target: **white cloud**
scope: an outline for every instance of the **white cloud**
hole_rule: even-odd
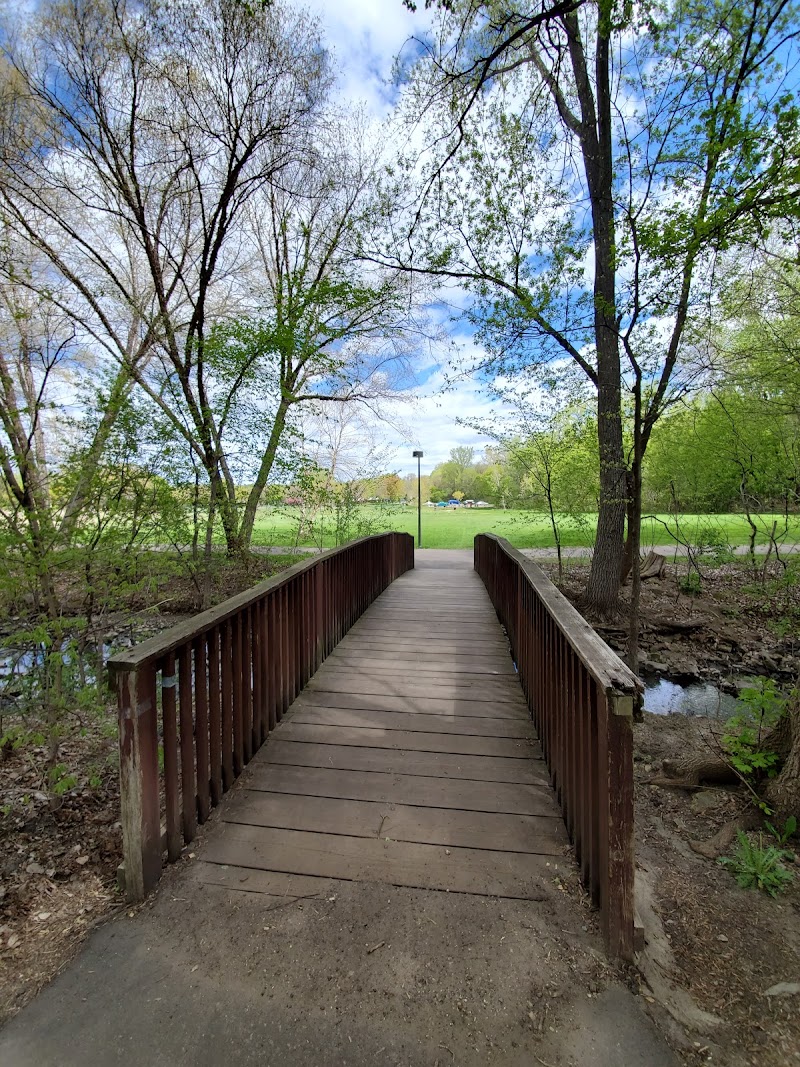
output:
[[[385,117],[390,113],[395,93],[391,85],[393,61],[411,36],[424,33],[431,23],[432,15],[421,2],[416,13],[409,12],[399,0],[317,0],[311,7],[320,17],[341,72],[339,97],[351,103],[364,102],[373,116]]]
[[[416,369],[425,383],[409,390],[394,403],[384,403],[381,414],[393,425],[405,427],[405,433],[399,430],[385,430],[387,444],[392,452],[389,467],[403,474],[416,472],[416,463],[412,456],[412,450],[421,449],[424,453],[422,471],[427,474],[438,464],[448,459],[452,448],[461,445],[473,446],[478,453],[492,440],[464,423],[490,419],[496,406],[488,396],[482,383],[473,377],[451,381],[441,367],[431,368],[430,360]],[[468,361],[477,360],[482,353],[473,341],[461,338],[461,356]]]

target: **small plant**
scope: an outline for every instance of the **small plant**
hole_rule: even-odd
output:
[[[776,724],[786,707],[786,699],[779,691],[773,679],[767,678],[752,679],[753,685],[741,690],[738,701],[742,711],[728,720],[721,740],[725,753],[731,764],[745,779],[757,778],[765,774],[769,777],[775,777],[779,760],[778,754],[764,747],[765,731]]]
[[[702,583],[700,575],[696,570],[692,570],[680,579],[679,586],[681,592],[690,595],[699,595],[702,590]]]
[[[78,782],[77,776],[68,772],[66,765],[59,763],[50,768],[48,774],[48,778],[51,790],[55,796],[61,796],[68,791],[76,786]]]
[[[779,758],[776,753],[761,748],[759,735],[751,723],[742,716],[734,716],[726,723],[726,732],[722,737],[722,743],[727,757],[734,768],[747,778],[753,778],[765,773],[769,777],[774,777]]]
[[[716,525],[703,525],[696,531],[695,538],[694,552],[698,556],[708,557],[714,564],[720,565],[734,561],[735,556],[722,528]]]
[[[795,876],[780,862],[784,857],[784,850],[772,845],[764,847],[761,834],[757,846],[753,844],[743,831],[737,833],[738,843],[733,856],[719,858],[719,863],[729,869],[734,875],[739,886],[746,889],[755,888],[764,892],[773,897],[788,888]]]
[[[782,830],[780,830],[767,820],[765,826],[770,833],[777,841],[781,847],[785,846],[797,830],[797,820],[795,816],[791,815],[787,819]]]

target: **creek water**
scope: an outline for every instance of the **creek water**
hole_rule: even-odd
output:
[[[740,709],[736,697],[721,690],[711,683],[701,682],[682,684],[656,676],[644,676],[642,680],[645,685],[644,710],[657,714],[678,714],[726,719],[737,713]]]

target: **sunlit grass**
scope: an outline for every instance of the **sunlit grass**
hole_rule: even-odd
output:
[[[554,547],[555,543],[549,518],[546,514],[519,510],[422,508],[422,534],[423,548],[472,548],[474,536],[480,532],[492,532],[504,537],[518,548]],[[324,515],[317,519],[313,531],[305,530],[298,539],[300,509],[267,507],[259,509],[254,534],[255,545],[332,547],[334,541],[332,516]],[[678,518],[680,537],[692,543],[708,538],[709,531],[718,539],[732,546],[748,543],[750,529],[745,516],[734,514],[719,515],[685,515]],[[393,530],[417,534],[417,511],[415,507],[400,505],[385,506],[364,505],[359,510],[352,534]],[[591,547],[595,536],[596,514],[588,514],[578,519],[561,515],[559,522],[562,545],[569,547]],[[668,545],[674,543],[667,530],[676,531],[675,516],[663,514],[642,522],[642,545]],[[778,530],[783,529],[783,516],[763,515],[757,521],[759,532],[758,543],[766,543],[773,519],[778,520]],[[789,541],[800,540],[800,517],[791,517]]]

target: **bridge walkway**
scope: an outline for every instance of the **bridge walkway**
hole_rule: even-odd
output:
[[[286,875],[293,876],[292,893],[317,891],[321,879],[339,879],[535,900],[552,878],[552,858],[564,855],[566,833],[504,634],[483,585],[471,565],[471,553],[418,553],[416,567],[399,578],[370,606],[309,681],[227,799],[197,856],[196,876],[205,883],[276,895],[286,892]]]

